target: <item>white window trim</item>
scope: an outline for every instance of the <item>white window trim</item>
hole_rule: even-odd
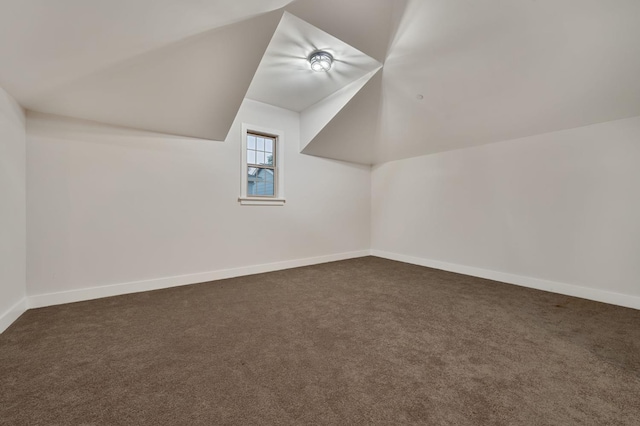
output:
[[[280,130],[266,128],[246,123],[242,123],[242,152],[241,185],[241,194],[238,200],[241,205],[262,206],[283,206],[286,202],[284,194],[284,132]],[[275,162],[276,171],[275,176],[275,197],[251,197],[247,196],[248,177],[247,176],[247,134],[253,132],[276,137]]]

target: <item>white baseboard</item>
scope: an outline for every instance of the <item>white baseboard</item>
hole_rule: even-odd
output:
[[[516,285],[586,299],[640,310],[640,297],[611,292],[603,290],[579,286],[496,271],[427,259],[420,258],[377,250],[371,250],[371,255],[379,257],[456,273],[483,278]]]
[[[0,334],[4,331],[23,313],[28,309],[50,306],[147,291],[250,275],[287,269],[368,256],[371,255],[388,259],[492,280],[596,301],[632,308],[640,310],[640,297],[621,294],[606,291],[512,274],[398,254],[377,250],[358,251],[258,265],[186,275],[169,277],[75,290],[28,296],[0,315]]]
[[[351,252],[266,264],[200,273],[125,283],[44,294],[28,296],[28,308],[36,308],[76,302],[121,295],[193,284],[262,273],[312,265],[367,256],[371,255],[369,250]]]
[[[0,314],[0,333],[4,332],[4,331],[28,309],[28,302],[26,297],[25,297],[3,313]]]

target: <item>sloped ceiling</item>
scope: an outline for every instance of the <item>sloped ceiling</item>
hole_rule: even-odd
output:
[[[385,68],[355,91],[355,80],[348,82],[325,103],[336,106],[333,120],[323,111],[324,128],[314,129],[301,146],[305,153],[369,164],[522,137],[626,117],[640,115],[640,24],[640,2],[636,0],[476,0],[242,0],[113,0],[106,2],[79,0],[1,0],[0,5],[0,84],[27,108],[154,130],[222,140],[225,128],[246,90],[282,13],[280,7],[384,64]],[[228,57],[217,67],[195,56],[206,56],[208,42]],[[161,104],[175,101],[184,115]],[[303,113],[307,105],[287,106]],[[92,116],[78,114],[95,109],[100,111]],[[127,114],[117,114],[117,108],[128,108]],[[115,96],[124,87],[128,95]],[[269,102],[283,105],[283,98]]]
[[[256,72],[246,96],[251,99],[267,103],[300,113],[309,107],[381,66],[379,62],[351,46],[301,19],[289,13],[285,12]],[[308,55],[315,50],[323,50],[329,52],[336,59],[330,72],[315,72],[311,70],[308,61]]]
[[[321,132],[326,139],[326,133],[325,129],[346,116],[360,121],[362,117],[356,117],[351,113],[342,110],[348,105],[351,111],[357,103],[355,99],[362,98],[364,93],[370,93],[369,82],[379,71],[380,67],[349,84],[306,109],[300,113],[300,148],[303,153],[328,157],[332,158],[330,154],[325,155],[321,154],[332,150],[333,143],[339,143],[348,139],[354,149],[357,142],[346,135],[340,135],[337,141],[329,141],[319,136]],[[369,164],[369,159],[361,156],[348,161]],[[367,99],[375,105],[379,103],[379,98]],[[367,107],[365,113],[373,109]],[[361,129],[362,133],[371,129]],[[357,148],[353,152],[361,152]]]
[[[0,84],[25,107],[30,107],[34,100],[57,88],[126,60],[192,36],[278,9],[288,4],[290,0],[59,0],[1,0],[0,5]]]
[[[164,133],[221,141],[225,139],[255,73],[256,69],[281,16],[279,12],[272,12],[257,17],[210,31],[133,58],[63,86],[31,102],[30,108],[37,111],[97,121],[109,124]]]
[[[298,0],[289,4],[286,8],[290,13],[323,30],[377,60],[381,63],[385,60],[397,21],[401,16],[407,0]]]
[[[301,151],[306,154],[363,164],[372,164],[376,163],[377,144],[379,131],[382,77],[382,73],[376,73],[368,78],[363,87],[354,93],[339,111],[314,137]],[[302,132],[307,118],[303,112],[301,122]]]
[[[490,0],[476,1],[450,0],[415,0],[408,3],[385,62],[382,98],[382,129],[379,136],[384,143],[377,154],[379,162],[528,136],[622,118],[640,115],[640,2],[636,0],[547,0],[525,1]],[[418,94],[425,96],[421,102],[415,98]]]

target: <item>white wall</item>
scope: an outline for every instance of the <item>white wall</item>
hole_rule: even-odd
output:
[[[251,101],[245,101],[226,143],[154,134],[30,112],[27,119],[28,262],[27,279],[31,307],[201,281],[365,254],[371,246],[374,254],[465,273],[640,308],[640,196],[640,117],[521,139],[387,163],[373,169],[299,154],[299,114]],[[282,207],[239,206],[241,122],[284,130],[286,139],[285,166],[286,205]]]
[[[372,173],[372,249],[378,255],[539,288],[640,308],[640,117],[636,117],[564,131],[387,163],[375,168]]]
[[[7,92],[0,88],[0,332],[10,325],[26,308],[25,295],[26,228],[25,139],[25,116],[22,109]]]
[[[299,154],[299,114],[248,100],[243,105],[225,143],[155,134],[30,112],[27,119],[28,257],[28,294],[34,296],[70,291],[63,295],[31,298],[35,306],[199,281],[261,270],[249,266],[278,263],[274,268],[305,264],[296,260],[310,258],[322,260],[360,255],[370,248],[370,168]],[[285,206],[240,206],[237,199],[240,194],[241,122],[285,131]],[[152,281],[102,289],[97,288],[146,280]],[[234,270],[220,275],[212,272]]]

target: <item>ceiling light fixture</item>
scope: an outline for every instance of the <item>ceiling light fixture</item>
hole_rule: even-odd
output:
[[[330,53],[323,51],[315,51],[309,56],[308,60],[310,64],[312,70],[317,72],[322,71],[328,71],[331,69],[334,58]]]

